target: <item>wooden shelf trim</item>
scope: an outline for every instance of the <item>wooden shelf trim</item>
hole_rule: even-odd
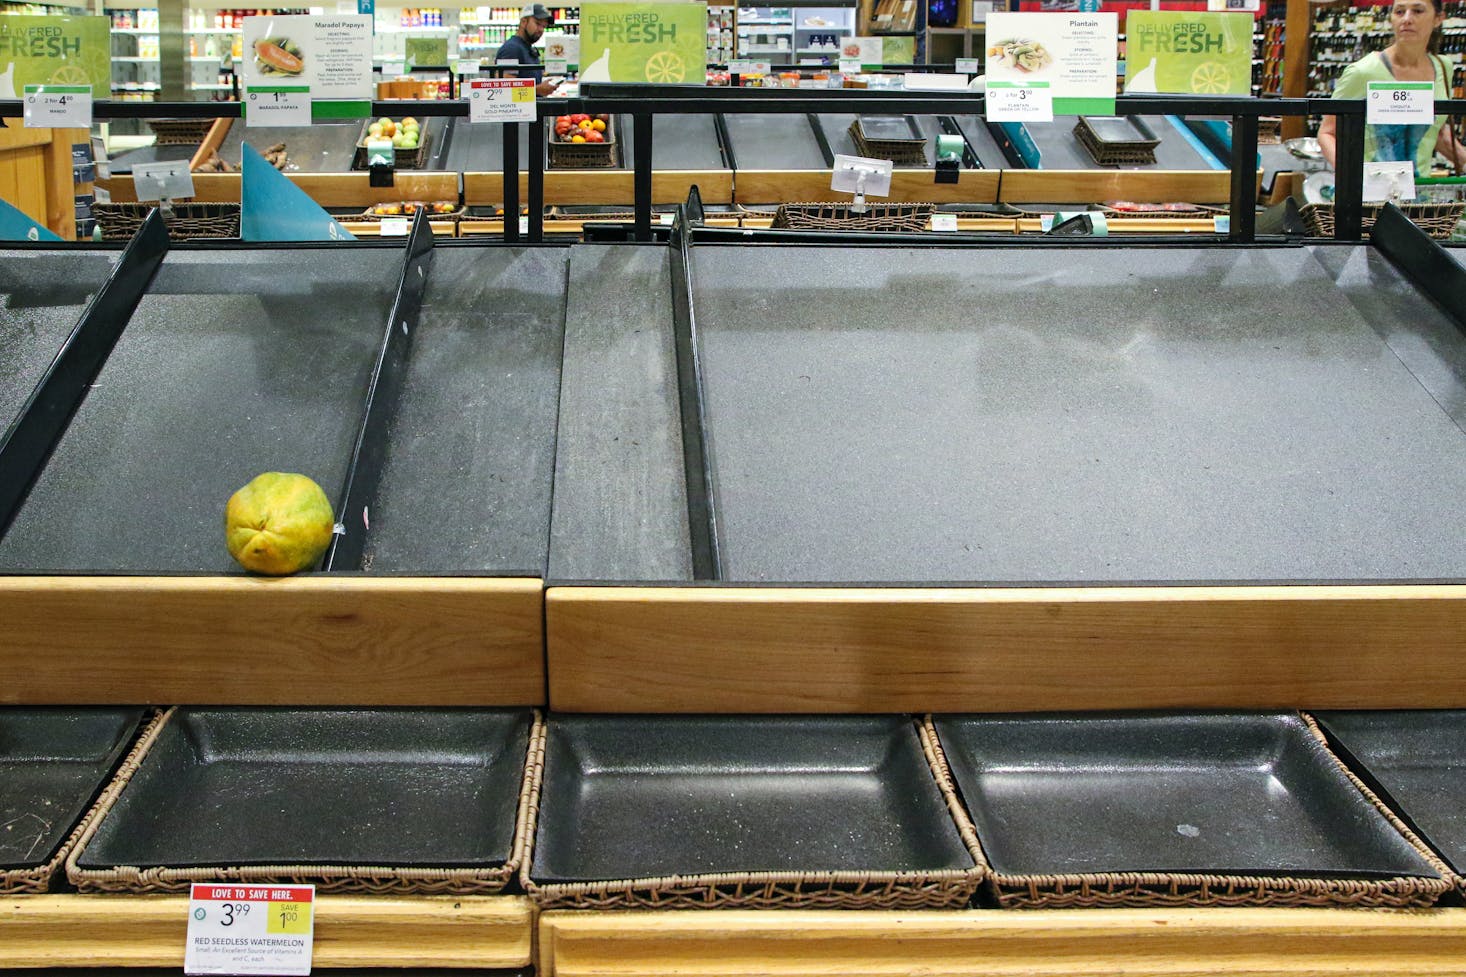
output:
[[[1460,653],[1466,626],[1466,586],[1343,586],[921,589],[883,588],[670,587],[552,587],[546,593],[546,628],[551,707],[563,711],[664,712],[921,712],[1248,708],[1466,708],[1466,656]]]
[[[1074,977],[1179,977],[1191,974],[1292,977],[1409,977],[1466,974],[1466,908],[1410,912],[1337,909],[1172,909],[1168,910],[1105,910],[909,912],[754,911],[601,914],[550,912],[540,918],[539,977],[626,977],[673,973],[682,977],[831,977],[887,977],[939,974],[955,977]]]
[[[320,968],[363,967],[443,967],[470,968],[521,967],[530,964],[534,915],[527,897],[437,897],[317,896],[313,964]],[[184,896],[125,896],[44,895],[0,897],[0,969],[69,966],[181,967],[184,959],[188,901]]]
[[[529,578],[428,578],[315,575],[275,579],[239,576],[195,577],[0,576],[0,704],[244,704],[477,706],[542,704],[545,698],[541,580]]]

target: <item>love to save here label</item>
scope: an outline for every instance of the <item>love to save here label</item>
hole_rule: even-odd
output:
[[[186,974],[215,975],[277,975],[281,977],[308,977],[312,969],[314,885],[278,886],[218,884],[193,884],[191,889],[184,970]]]

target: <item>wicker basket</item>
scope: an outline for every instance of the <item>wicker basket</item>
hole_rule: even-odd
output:
[[[555,168],[610,168],[618,165],[617,143],[609,140],[603,143],[567,143],[556,140],[552,136],[549,146],[549,164]]]
[[[121,866],[104,869],[85,869],[78,864],[88,845],[176,711],[176,707],[162,714],[138,740],[110,785],[104,791],[66,859],[67,879],[82,892],[187,892],[194,882],[233,882],[257,884],[314,884],[319,892],[451,895],[490,895],[502,892],[527,860],[538,786],[542,779],[545,733],[543,717],[538,710],[534,712],[516,811],[514,835],[509,858],[503,865],[477,868],[436,868],[324,865],[205,866],[182,868]]]
[[[850,203],[788,203],[779,206],[771,225],[771,229],[800,229],[862,231],[920,231],[925,229],[936,205],[928,203],[867,203],[864,213],[852,213]]]
[[[426,126],[420,129],[419,145],[414,149],[394,149],[394,168],[406,170],[420,169],[428,158],[428,151],[431,145],[432,139],[428,130]],[[363,123],[356,145],[356,150],[351,167],[356,170],[368,169],[366,144],[368,128],[373,120],[368,120]]]
[[[176,203],[171,206],[172,215],[165,215],[165,224],[172,240],[235,238],[240,236],[241,205],[236,203]],[[94,216],[102,228],[104,240],[126,240],[132,237],[157,205],[153,203],[97,203],[92,206]]]
[[[394,218],[405,218],[412,221],[416,214],[405,213],[396,215],[375,214],[369,207],[364,213],[349,215],[346,219],[357,222],[379,222],[385,219]],[[429,213],[428,217],[431,222],[458,222],[464,219],[467,213],[467,207],[460,206],[450,213]]]
[[[530,823],[526,832],[531,845],[522,862],[520,883],[539,909],[941,909],[966,908],[988,871],[974,827],[958,796],[948,768],[940,758],[934,730],[929,720],[918,723],[918,734],[927,767],[936,782],[950,817],[975,865],[970,869],[893,872],[781,872],[767,871],[567,883],[536,883],[531,877],[533,843],[539,811],[544,763],[544,741],[541,737],[539,759],[528,766],[536,781],[531,792]]]
[[[203,142],[216,120],[210,119],[149,119],[147,124],[155,134],[157,145],[197,145]]]
[[[872,140],[865,137],[859,120],[850,124],[849,131],[858,153],[866,158],[889,160],[894,166],[924,168],[930,165],[927,158],[924,140]]]
[[[1383,878],[1308,878],[1277,875],[1221,875],[1162,872],[1091,873],[1067,875],[1024,875],[1003,873],[987,868],[986,889],[1001,908],[1035,909],[1078,908],[1235,907],[1239,906],[1417,908],[1431,907],[1453,887],[1451,870],[1333,753],[1313,718],[1304,714],[1304,722],[1337,767],[1442,878],[1407,877]],[[934,763],[951,782],[950,765],[934,728],[931,733]]]
[[[1445,203],[1407,203],[1398,205],[1404,215],[1433,238],[1440,240],[1448,240],[1466,208],[1466,202],[1449,202]],[[1301,209],[1300,214],[1309,236],[1332,238],[1335,232],[1333,203],[1309,203]],[[1378,204],[1367,204],[1363,206],[1362,229],[1367,232],[1373,225],[1383,206]]]
[[[1073,128],[1074,136],[1100,166],[1144,165],[1153,165],[1156,161],[1154,151],[1160,140],[1138,139],[1132,142],[1109,143],[1098,140],[1085,120],[1081,119]]]
[[[0,895],[8,896],[46,893],[50,891],[52,879],[65,864],[72,852],[84,836],[89,837],[94,825],[110,802],[110,781],[88,809],[48,862],[43,865],[32,868],[0,870]],[[136,749],[135,743],[150,737],[163,721],[163,714],[155,712],[141,723],[141,734],[135,729],[128,735],[133,744],[128,755]]]

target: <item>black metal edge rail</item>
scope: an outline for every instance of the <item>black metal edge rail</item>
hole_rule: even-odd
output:
[[[59,441],[148,288],[171,243],[161,213],[155,208],[126,246],[108,278],[94,296],[43,377],[8,430],[0,438],[0,538],[5,534],[54,448]]]
[[[722,576],[713,481],[707,446],[702,374],[698,352],[690,249],[691,243],[691,211],[701,209],[700,195],[694,186],[686,204],[678,207],[670,237],[670,251],[674,346],[689,533],[693,575],[695,581],[716,581]]]
[[[1466,269],[1422,229],[1412,223],[1395,204],[1385,204],[1370,231],[1370,242],[1417,287],[1441,307],[1462,331],[1466,333]]]
[[[388,449],[388,436],[399,406],[413,336],[417,329],[435,243],[428,214],[419,210],[406,243],[402,271],[364,403],[362,419],[337,510],[338,523],[343,529],[335,534],[321,567],[327,571],[356,571],[365,569],[363,562],[370,529],[370,508],[375,502]]]

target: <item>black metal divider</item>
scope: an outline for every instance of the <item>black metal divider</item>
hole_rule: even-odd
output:
[[[653,184],[653,114],[643,108],[633,114],[635,150],[634,169],[634,208],[635,224],[634,239],[643,242],[652,240],[651,224]]]
[[[701,212],[700,195],[694,186],[686,204],[679,206],[670,235],[670,246],[674,342],[678,381],[679,411],[693,575],[695,580],[719,580],[721,572],[712,474],[708,458],[701,364],[698,355],[690,252],[691,240],[690,212],[694,207]]]
[[[113,271],[89,305],[11,427],[0,438],[0,537],[8,529],[29,491],[135,311],[169,249],[171,243],[160,210],[154,209],[127,245]]]
[[[1257,162],[1258,144],[1258,118],[1254,116],[1234,116],[1232,122],[1231,197],[1229,237],[1232,241],[1245,243],[1254,241],[1256,237]]]
[[[428,214],[419,210],[406,243],[401,275],[365,400],[361,423],[336,514],[340,527],[324,559],[322,569],[328,571],[361,571],[370,524],[370,509],[378,491],[388,443],[388,435],[398,409],[405,370],[413,336],[417,329],[435,242]]]
[[[503,123],[503,154],[502,170],[503,176],[503,208],[504,214],[503,233],[505,241],[514,242],[519,241],[519,194],[518,175],[519,171],[518,154],[518,131],[519,123]],[[531,143],[530,154],[534,154],[535,146]],[[544,151],[541,145],[540,152]],[[542,207],[542,198],[539,204]]]
[[[1462,331],[1466,333],[1466,269],[1422,229],[1409,220],[1395,204],[1385,204],[1370,231],[1370,242],[1416,286],[1444,310]]]
[[[1362,111],[1351,115],[1338,114],[1336,118],[1336,172],[1334,207],[1335,240],[1358,241],[1362,235],[1363,199],[1363,174],[1365,139],[1365,119]],[[1344,179],[1338,179],[1336,174],[1352,174]]]
[[[535,121],[529,124],[528,196],[530,201],[537,203],[529,208],[527,229],[529,242],[536,244],[543,242],[544,200],[545,137],[544,117],[537,115]]]

